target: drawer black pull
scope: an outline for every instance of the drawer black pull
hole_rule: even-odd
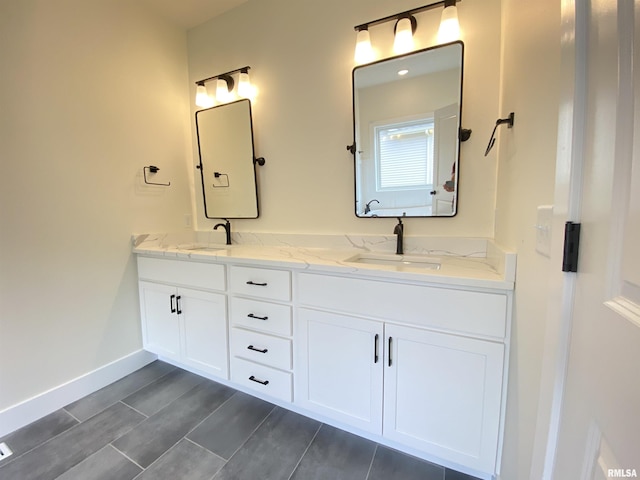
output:
[[[267,286],[267,283],[265,282],[259,282],[247,281],[246,283],[247,285],[262,286]]]
[[[253,346],[254,345],[250,345],[246,348],[263,354],[268,352],[268,349],[258,349]]]
[[[176,295],[171,295],[170,298],[170,309],[171,313],[176,313],[176,309],[174,305],[174,301],[176,297]]]
[[[252,313],[251,313],[247,315],[249,318],[261,320],[265,321],[268,320],[268,316],[264,316],[264,317],[257,316]]]
[[[256,379],[253,375],[249,377],[249,381],[250,380],[257,383],[264,385],[268,385],[269,383],[269,381],[268,380],[262,381],[258,379]]]

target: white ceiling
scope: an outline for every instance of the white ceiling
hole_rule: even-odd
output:
[[[205,22],[217,16],[246,2],[248,0],[136,0],[143,5],[155,11],[178,26],[188,29]]]

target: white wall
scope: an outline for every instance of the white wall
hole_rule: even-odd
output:
[[[257,232],[391,234],[395,219],[357,219],[354,214],[354,186],[353,157],[344,148],[353,141],[351,79],[355,41],[355,25],[420,6],[413,0],[334,0],[312,1],[288,0],[251,0],[239,7],[188,32],[190,93],[195,98],[195,81],[248,65],[253,82],[260,91],[253,108],[257,155],[266,157],[267,164],[259,170],[261,217],[255,220],[235,220],[233,226],[234,231]],[[405,222],[406,234],[493,237],[496,170],[495,152],[485,159],[483,153],[498,112],[500,21],[500,0],[466,0],[458,5],[465,51],[463,107],[463,127],[473,129],[472,138],[461,148],[459,214],[453,219],[410,219]],[[417,48],[434,45],[441,12],[441,8],[418,14]],[[373,44],[388,56],[393,36],[392,22],[369,29]],[[201,193],[196,188],[197,227],[202,230],[210,230],[216,221],[203,218]],[[194,133],[194,165],[198,159]],[[192,101],[192,118],[196,108]]]
[[[152,18],[127,1],[99,0],[3,0],[0,4],[0,107],[0,411],[106,364],[141,348],[135,263],[131,254],[130,235],[134,232],[179,230],[191,206],[184,158],[191,155],[185,32]],[[171,188],[141,186],[142,166],[156,164],[171,182]]]
[[[507,411],[507,419],[502,478],[507,479],[540,478],[529,476],[535,432],[547,310],[548,281],[550,269],[560,269],[561,265],[552,265],[548,258],[535,251],[537,205],[553,204],[559,101],[560,59],[560,2],[553,0],[542,0],[535,2],[524,0],[503,0],[503,71],[500,115],[505,116],[511,111],[515,112],[515,126],[510,131],[504,126],[500,127],[498,178],[496,206],[496,241],[518,253]]]

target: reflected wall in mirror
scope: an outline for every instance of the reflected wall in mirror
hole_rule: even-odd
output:
[[[205,217],[210,218],[257,218],[259,214],[258,208],[257,187],[254,159],[255,158],[252,127],[251,104],[249,100],[245,99],[196,112],[196,122],[200,162],[199,167],[201,175]]]
[[[355,186],[355,212],[358,217],[413,217],[454,216],[457,211],[459,140],[462,94],[463,42],[454,42],[357,67],[353,71]]]

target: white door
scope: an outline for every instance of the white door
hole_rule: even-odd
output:
[[[585,55],[588,67],[585,75],[577,75],[576,88],[586,78],[586,121],[583,129],[579,118],[573,126],[584,147],[583,179],[579,220],[582,226],[578,271],[576,275],[569,357],[553,474],[553,478],[587,480],[604,478],[640,476],[640,143],[640,106],[635,94],[640,94],[640,2],[628,0],[594,0],[590,2],[574,1],[578,28],[586,27],[588,42],[582,42],[578,34],[576,42],[578,69],[581,54]]]
[[[386,342],[384,393],[384,436],[438,457],[488,473],[494,473],[496,460],[500,419],[504,346],[501,344],[412,328],[387,324],[385,328]]]
[[[434,155],[433,186],[432,211],[433,215],[453,215],[455,211],[455,189],[457,189],[457,173],[453,167],[457,157],[458,147],[458,118],[459,108],[458,104],[453,104],[437,110],[434,114]],[[444,185],[446,181],[450,181],[454,177],[454,191],[445,190]]]
[[[221,378],[228,379],[228,354],[226,308],[225,296],[220,294],[189,289],[179,288],[177,299],[178,312],[181,318],[182,336],[182,362]]]
[[[363,430],[378,434],[382,434],[383,334],[383,324],[375,321],[301,308],[299,312],[299,338],[307,344],[299,346],[299,352],[306,352],[299,360],[296,371],[296,382],[295,403],[320,414]]]
[[[144,349],[168,358],[178,360],[180,355],[180,319],[177,313],[177,293],[175,287],[149,282],[139,282]]]

